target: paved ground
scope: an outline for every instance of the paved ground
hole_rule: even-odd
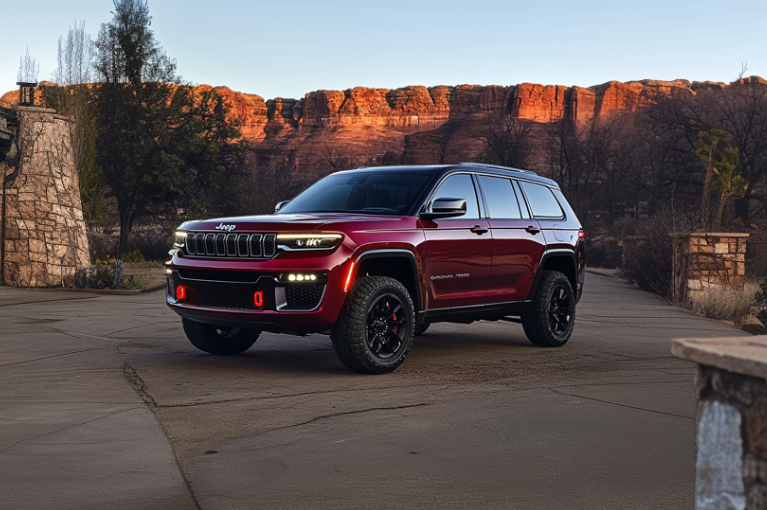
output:
[[[387,376],[363,376],[346,371],[336,359],[326,336],[300,338],[265,334],[246,355],[226,359],[196,352],[184,338],[178,318],[163,305],[163,292],[126,296],[0,288],[0,508],[47,509],[426,508],[689,508],[693,506],[695,402],[692,365],[669,354],[672,337],[737,335],[741,333],[718,322],[702,319],[615,279],[589,273],[574,338],[563,349],[533,348],[515,323],[437,324],[419,339],[401,370]]]

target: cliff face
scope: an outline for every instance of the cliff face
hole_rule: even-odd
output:
[[[668,96],[676,93],[694,94],[696,89],[704,86],[723,88],[725,84],[700,84],[681,80],[671,82],[649,81],[623,83],[615,81],[588,88],[544,85],[524,83],[514,86],[484,86],[470,85],[426,87],[414,86],[391,90],[359,87],[342,91],[321,90],[309,93],[299,100],[278,98],[266,102],[259,96],[235,92],[223,86],[213,89],[226,98],[233,107],[233,113],[243,121],[245,137],[259,142],[269,135],[285,134],[284,129],[327,128],[358,125],[410,128],[438,124],[457,119],[496,112],[508,111],[518,118],[544,123],[562,119],[583,121],[607,116],[616,111],[633,111],[660,96]]]
[[[330,153],[346,156],[347,164],[380,161],[384,154],[389,162],[394,158],[406,163],[436,163],[473,158],[481,147],[475,136],[483,123],[493,115],[501,113],[531,122],[539,129],[553,121],[568,119],[580,124],[608,117],[618,112],[633,112],[661,97],[696,94],[704,90],[721,90],[727,87],[724,83],[644,80],[625,83],[614,81],[587,88],[524,83],[513,86],[488,86],[468,85],[427,87],[413,86],[393,90],[357,87],[343,91],[321,90],[309,93],[299,99],[277,98],[265,101],[261,96],[233,91],[226,87],[199,86],[201,90],[213,90],[223,96],[232,109],[230,114],[241,121],[243,136],[250,142],[257,164],[288,165],[304,170],[320,169]],[[17,92],[11,92],[0,98],[0,104],[17,100]],[[753,77],[739,82],[767,84],[761,78]]]

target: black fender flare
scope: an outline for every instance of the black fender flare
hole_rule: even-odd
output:
[[[414,303],[416,314],[422,313],[422,305],[421,286],[415,254],[410,250],[402,248],[384,248],[382,249],[373,249],[364,251],[355,257],[358,269],[365,260],[380,258],[405,258],[410,262],[415,284],[415,288],[416,296],[412,296]]]
[[[527,298],[528,302],[535,297],[543,270],[542,270],[548,260],[554,258],[566,258],[572,260],[573,272],[576,281],[571,282],[576,296],[576,303],[580,298],[581,293],[578,287],[578,273],[575,253],[571,250],[565,249],[554,249],[544,251],[538,266],[534,281]]]

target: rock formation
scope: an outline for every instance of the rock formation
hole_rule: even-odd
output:
[[[473,157],[481,146],[473,137],[483,119],[500,112],[540,125],[564,119],[580,123],[606,118],[618,112],[633,112],[661,97],[696,94],[705,90],[721,90],[729,86],[722,83],[706,82],[644,80],[624,83],[613,81],[587,88],[524,83],[512,86],[490,86],[468,85],[427,87],[411,86],[393,90],[358,87],[342,91],[321,90],[309,93],[299,99],[278,98],[266,100],[260,96],[233,91],[226,87],[199,86],[199,90],[213,90],[222,96],[231,107],[231,115],[240,120],[244,138],[249,141],[258,165],[289,162],[297,168],[311,170],[321,153],[329,147],[357,162],[370,161],[387,153],[397,154],[404,163],[437,163]],[[14,101],[18,93],[12,92],[0,98],[0,105]],[[735,84],[767,83],[759,77],[750,77]]]

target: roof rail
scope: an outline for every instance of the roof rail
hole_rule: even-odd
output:
[[[535,175],[539,175],[533,171],[497,165],[483,163],[469,162],[462,162],[461,165],[466,165],[470,166],[490,168],[497,169],[506,170],[524,173]]]

